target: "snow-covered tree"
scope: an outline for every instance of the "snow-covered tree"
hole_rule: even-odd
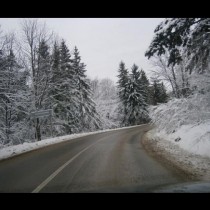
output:
[[[26,125],[26,120],[28,117],[27,108],[28,110],[28,87],[26,83],[27,74],[21,66],[18,61],[14,53],[14,43],[15,39],[14,35],[6,35],[4,41],[4,46],[0,52],[0,113],[1,111],[0,120],[0,137],[1,141],[0,144],[4,145],[9,143],[9,145],[14,144],[22,143],[25,139],[27,130]]]
[[[100,127],[100,121],[99,116],[96,110],[96,105],[92,98],[93,94],[91,90],[90,84],[85,73],[86,72],[86,68],[85,64],[81,62],[81,58],[78,50],[76,46],[74,49],[73,55],[74,55],[72,63],[72,67],[75,74],[74,77],[75,82],[76,81],[76,88],[78,100],[78,106],[76,112],[75,111],[77,122],[76,121],[77,125],[78,132],[99,129]]]
[[[49,108],[49,100],[47,96],[48,95],[49,87],[49,82],[51,75],[51,64],[49,48],[45,40],[41,40],[38,50],[37,55],[37,67],[36,71],[37,95],[39,96],[36,101],[36,107],[39,109],[45,109]]]
[[[90,80],[91,89],[93,93],[93,97],[95,101],[96,100],[100,98],[100,85],[99,84],[100,82],[98,78],[94,78],[96,79]]]
[[[120,126],[120,122],[118,112],[119,98],[117,94],[117,90],[116,86],[112,80],[108,78],[103,79],[99,79],[95,78],[94,80],[91,80],[91,88],[93,92],[93,97],[94,101],[96,104],[96,109],[99,115],[101,123],[102,129],[105,129],[116,128]]]
[[[39,24],[37,20],[24,20],[22,24],[23,35],[23,39],[21,43],[22,45],[23,61],[24,67],[29,74],[30,75],[29,79],[31,94],[31,106],[30,111],[37,111],[46,107],[48,96],[47,91],[48,93],[50,78],[49,80],[50,74],[49,75],[50,70],[49,49],[47,42],[50,40],[51,36],[46,29],[46,27]],[[41,121],[39,117],[37,117],[34,122],[35,130],[35,139],[41,140]]]
[[[53,124],[55,129],[54,131],[56,135],[60,135],[69,134],[73,133],[77,127],[75,123],[75,111],[77,104],[76,84],[74,76],[74,71],[72,65],[72,61],[70,52],[64,40],[62,40],[60,46],[56,43],[54,43],[52,58],[52,67],[51,94],[53,110],[55,115],[53,119]]]
[[[129,73],[127,68],[126,67],[124,62],[122,60],[119,65],[118,73],[119,73],[117,77],[119,78],[118,81],[118,87],[117,85],[118,90],[118,94],[120,101],[118,108],[119,116],[121,123],[122,127],[124,125],[126,120],[125,118],[127,114],[127,87],[129,80]]]
[[[59,99],[59,88],[60,82],[59,78],[61,78],[60,58],[60,52],[58,43],[55,40],[53,47],[51,58],[51,67],[52,65],[51,71],[50,86],[49,97],[50,97],[52,101]],[[53,104],[54,106],[54,103]]]
[[[155,55],[161,56],[166,53],[170,54],[169,55],[167,64],[174,66],[178,64],[186,57],[188,58],[188,63],[186,66],[190,73],[194,70],[197,72],[202,72],[207,70],[207,67],[209,70],[209,55],[210,49],[209,45],[210,41],[210,18],[167,18],[163,21],[155,28],[155,36],[150,45],[145,55],[149,58]]]
[[[186,97],[191,93],[189,83],[190,74],[187,70],[187,65],[188,59],[187,57],[183,58],[182,59],[178,65],[172,66],[173,65],[168,66],[168,57],[169,59],[168,53],[164,53],[166,54],[159,56],[155,56],[151,59],[151,63],[154,67],[152,71],[153,75],[153,78],[159,80],[163,81],[167,88],[171,90],[172,90],[173,96],[174,97],[178,98],[182,97]]]
[[[154,80],[152,85],[152,89],[151,94],[153,99],[153,103],[151,104],[156,105],[160,103],[166,103],[168,98],[167,93],[166,95],[166,90],[164,85],[162,81],[162,83],[159,82],[159,80]]]
[[[127,92],[126,95],[126,109],[127,113],[125,117],[125,122],[123,122],[127,125],[135,125],[147,122],[148,120],[148,115],[146,99],[144,96],[145,95],[146,95],[144,88],[144,84],[142,84],[140,78],[141,74],[139,70],[138,71],[138,66],[137,66],[134,64],[131,69],[131,73],[127,84],[126,85]]]
[[[119,76],[118,74],[119,81],[118,79],[118,84],[117,88],[118,86],[119,97],[123,104],[124,102],[125,104],[127,92],[125,91],[127,91],[126,88],[126,84],[128,83],[129,77],[128,71],[125,66],[125,64],[122,60],[119,65],[119,70],[118,68]]]
[[[149,98],[149,81],[144,70],[142,69],[141,68],[140,75],[140,83],[142,87],[142,88],[144,91],[143,90],[143,95],[145,99],[147,104],[148,104]]]
[[[104,98],[102,99],[107,99],[107,100],[111,98],[113,98],[113,100],[116,96],[116,88],[113,81],[112,80],[108,78],[103,78],[105,79],[101,79],[100,83],[99,87],[100,85],[100,97]]]

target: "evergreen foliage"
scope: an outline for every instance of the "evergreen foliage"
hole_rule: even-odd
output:
[[[210,28],[209,26],[210,22],[210,18],[166,18],[166,20],[162,22],[156,27],[155,32],[155,36],[148,49],[145,55],[149,58],[155,55],[161,56],[162,55],[168,53],[169,55],[168,61],[168,65],[173,65],[171,66],[179,65],[185,55],[188,59],[188,63],[186,66],[190,73],[194,70],[198,72],[202,72],[206,70],[208,66],[209,62],[209,54],[210,50],[209,46],[210,40]]]
[[[120,110],[122,117],[122,125],[126,125],[127,126],[131,125],[135,125],[144,123],[148,121],[147,101],[148,93],[148,88],[149,82],[147,79],[144,71],[139,71],[137,66],[134,64],[131,69],[131,73],[129,76],[127,69],[125,69],[125,64],[121,61],[119,68],[119,76],[118,74],[119,82],[118,80],[119,97],[121,101],[121,105],[119,106],[122,106]]]
[[[74,49],[73,55],[74,55],[72,63],[72,67],[75,74],[74,77],[76,83],[75,84],[75,91],[77,91],[78,103],[77,109],[75,113],[76,113],[76,117],[77,121],[75,124],[79,124],[77,133],[78,132],[85,131],[99,129],[100,127],[100,122],[98,114],[96,111],[96,105],[92,98],[93,94],[91,90],[90,82],[89,82],[85,73],[86,71],[85,67],[86,68],[85,64],[81,62],[81,58],[78,50],[76,46]]]
[[[152,88],[152,92],[151,92],[153,100],[153,105],[156,105],[160,103],[166,103],[168,98],[167,93],[166,95],[166,90],[164,84],[159,82],[158,80],[154,80],[153,83]]]
[[[93,131],[101,128],[101,123],[100,118],[96,110],[96,105],[93,100],[93,96],[90,85],[90,80],[87,79],[86,72],[86,68],[85,64],[81,62],[81,58],[76,46],[71,56],[70,51],[64,40],[58,41],[53,41],[52,38],[44,28],[39,25],[37,21],[25,20],[22,25],[23,33],[21,48],[17,51],[18,57],[16,57],[13,48],[16,41],[13,36],[0,36],[0,109],[1,113],[0,118],[0,146],[21,143],[28,141],[40,140],[51,136],[51,127],[50,118],[40,117],[34,117],[33,112],[49,109],[53,109],[52,124],[53,136],[58,136],[81,132]]]

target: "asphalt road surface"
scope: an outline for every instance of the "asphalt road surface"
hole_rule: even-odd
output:
[[[161,162],[146,152],[141,143],[142,137],[150,128],[147,124],[142,126],[96,134],[83,137],[60,143],[39,149],[8,159],[0,161],[0,192],[32,192],[36,193],[53,192],[133,192],[151,192],[161,186],[180,183],[187,181],[181,172],[177,171]]]

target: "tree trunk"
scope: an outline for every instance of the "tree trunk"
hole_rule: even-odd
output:
[[[171,68],[174,82],[176,93],[176,97],[179,98],[180,98],[179,89],[179,88],[176,81],[176,77],[173,66],[172,68]]]
[[[39,119],[38,117],[36,120],[36,130],[35,137],[37,140],[38,141],[42,140],[41,139],[41,132]]]
[[[9,143],[9,137],[8,124],[8,107],[6,104],[5,113],[5,118],[6,132],[6,140],[5,144]]]

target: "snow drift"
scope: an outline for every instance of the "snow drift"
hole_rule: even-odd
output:
[[[210,157],[210,101],[209,94],[197,93],[188,98],[172,99],[168,103],[157,106],[151,106],[149,112],[150,110],[150,116],[155,126],[156,126],[155,131],[152,132],[152,137],[154,138],[167,140],[177,145],[183,149],[194,154],[206,156]]]

